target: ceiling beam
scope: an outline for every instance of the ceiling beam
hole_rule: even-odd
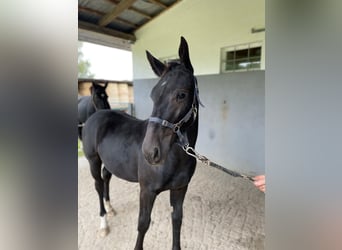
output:
[[[130,26],[134,28],[136,28],[139,26],[137,25],[136,24],[121,18],[117,17],[115,20],[124,24]]]
[[[137,9],[133,7],[132,7],[128,9],[132,11],[133,11],[141,15],[150,20],[151,19],[153,19],[151,18],[153,17],[148,14]]]
[[[102,17],[103,15],[104,17],[105,13],[100,11],[89,8],[88,7],[78,6],[78,10],[81,12],[86,12],[94,14]],[[121,18],[118,18],[117,16],[116,21],[117,21],[129,26],[136,28],[138,27],[137,25],[133,23],[128,21]]]
[[[131,5],[128,9],[143,16],[148,19],[153,19],[151,18],[153,17],[148,14],[132,6]],[[121,1],[118,0],[107,0],[112,3],[117,4]]]
[[[157,5],[165,9],[169,7],[168,6],[157,0],[148,0],[149,2]]]
[[[105,26],[108,24],[118,16],[124,11],[130,7],[136,0],[121,0],[120,3],[115,6],[113,10],[104,16],[98,23],[99,26]]]
[[[83,21],[79,21],[78,23],[78,27],[82,29],[88,30],[104,34],[116,37],[121,38],[125,40],[130,40],[128,41],[134,42],[136,41],[136,37],[132,34],[130,34],[118,31],[100,26],[98,25],[87,23]]]
[[[161,11],[157,14],[153,16],[153,20],[154,19],[160,15],[164,13],[164,12],[169,10],[173,7],[178,3],[182,1],[183,0],[176,0],[174,3],[167,7],[168,8]],[[138,29],[140,29],[148,23],[150,22],[148,21],[145,22],[138,27]]]
[[[105,15],[105,13],[97,10],[82,6],[79,5],[78,8],[79,11],[83,12],[87,12],[101,16]]]

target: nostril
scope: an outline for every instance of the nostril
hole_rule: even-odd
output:
[[[153,150],[153,157],[151,157],[155,160],[157,160],[159,156],[159,150],[156,146]]]

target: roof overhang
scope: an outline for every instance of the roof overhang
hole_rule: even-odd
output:
[[[79,32],[78,37],[79,40],[117,48],[127,50],[131,49],[130,45],[135,42],[136,38],[134,34],[138,29],[172,7],[182,0],[100,0],[78,0],[78,28]]]
[[[79,24],[78,33],[78,40],[81,41],[97,44],[105,46],[112,47],[124,50],[131,51],[131,41],[127,39],[120,38],[113,34],[106,34],[105,32],[93,31],[89,29],[85,28],[81,28]]]

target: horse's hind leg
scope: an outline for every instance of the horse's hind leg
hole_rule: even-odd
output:
[[[83,124],[79,123],[78,126],[78,136],[81,141],[82,141],[82,132]]]
[[[180,244],[180,236],[181,228],[183,213],[183,203],[187,190],[187,186],[185,187],[180,189],[174,190],[170,190],[170,203],[173,208],[172,217],[173,237],[172,250],[179,250],[181,249]]]
[[[112,176],[112,174],[104,167],[103,166],[102,173],[102,177],[104,181],[104,194],[105,208],[108,216],[114,216],[116,213],[112,206],[111,207],[109,192],[109,186],[110,180]]]
[[[95,180],[95,187],[99,197],[100,209],[100,236],[103,237],[107,235],[109,231],[109,230],[106,219],[106,211],[104,205],[104,199],[103,201],[104,195],[104,182],[101,176],[101,165],[102,163],[99,157],[97,156],[90,158],[89,160],[91,173],[93,177]]]

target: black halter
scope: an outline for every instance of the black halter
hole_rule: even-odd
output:
[[[162,119],[158,117],[150,117],[148,122],[152,122],[160,124],[164,127],[166,127],[172,129],[174,133],[176,133],[179,139],[179,144],[184,150],[189,144],[188,139],[186,133],[182,134],[181,130],[180,130],[183,124],[187,123],[190,119],[192,117],[193,117],[193,121],[195,121],[197,114],[198,111],[196,106],[196,102],[202,106],[203,108],[204,106],[200,101],[198,88],[197,81],[196,77],[194,77],[194,83],[195,87],[192,105],[191,108],[181,120],[176,123],[172,123],[166,120]]]

